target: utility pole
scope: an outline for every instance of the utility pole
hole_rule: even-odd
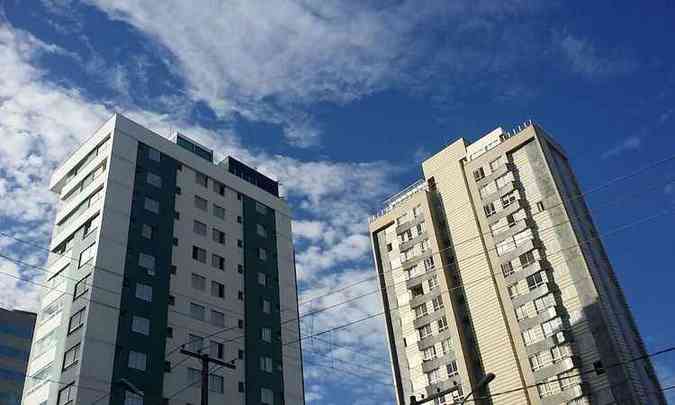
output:
[[[208,397],[209,393],[208,389],[209,381],[209,366],[211,362],[227,368],[236,369],[235,365],[215,358],[211,358],[208,354],[199,352],[193,352],[183,348],[179,352],[188,356],[201,360],[202,365],[201,376],[201,405],[208,405]]]

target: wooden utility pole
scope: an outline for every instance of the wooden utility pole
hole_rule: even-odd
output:
[[[208,388],[209,382],[209,366],[211,362],[231,369],[236,369],[236,365],[209,356],[208,354],[199,352],[193,352],[183,348],[179,352],[188,356],[201,360],[202,365],[201,376],[201,405],[208,405],[208,398],[209,392]]]

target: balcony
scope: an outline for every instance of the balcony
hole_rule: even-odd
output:
[[[513,166],[510,162],[506,162],[498,167],[489,174],[484,177],[476,182],[479,188],[490,182],[495,181],[499,177],[503,175],[512,170]]]
[[[490,225],[492,225],[498,222],[503,218],[509,215],[513,214],[522,208],[523,208],[524,202],[523,204],[524,199],[518,198],[507,207],[498,212],[495,213],[487,218]],[[499,200],[495,201],[494,200],[494,204],[500,204]]]
[[[484,196],[481,196],[481,200],[485,202],[498,201],[500,197],[505,195],[512,191],[517,190],[517,185],[515,180],[512,180],[498,188],[493,192]]]
[[[400,224],[397,224],[395,231],[398,234],[400,234],[411,228],[416,225],[425,221],[425,219],[423,215],[418,215]]]
[[[529,329],[535,326],[558,316],[560,311],[554,306],[547,308],[532,317],[526,318],[519,320],[519,326],[523,329]]]
[[[531,290],[524,294],[512,298],[513,306],[517,307],[535,299],[542,296],[547,294],[553,290],[555,286],[552,282],[546,282]]]
[[[428,237],[427,231],[423,230],[420,234],[404,242],[400,243],[399,248],[400,252],[408,249],[412,247],[416,244],[420,242]]]
[[[535,380],[540,383],[546,381],[548,378],[559,375],[561,373],[571,370],[580,366],[579,358],[575,356],[570,356],[549,364],[535,371],[534,372]]]
[[[522,280],[531,275],[540,271],[544,269],[542,260],[538,260],[524,267],[520,266],[514,267],[514,272],[509,275],[505,278],[505,282],[509,285],[513,284]]]

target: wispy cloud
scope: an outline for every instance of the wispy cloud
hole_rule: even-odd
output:
[[[639,149],[642,144],[642,139],[638,136],[634,135],[628,137],[623,140],[618,144],[610,149],[606,151],[601,155],[602,159],[607,159],[613,157],[619,156],[625,152]]]
[[[637,69],[639,65],[637,59],[629,55],[627,51],[620,49],[616,49],[608,53],[603,53],[592,43],[590,39],[584,38],[567,33],[563,34],[557,33],[552,37],[567,60],[571,69],[575,72],[581,75],[592,79],[609,77],[631,73]]]

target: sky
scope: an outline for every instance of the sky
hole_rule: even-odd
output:
[[[380,0],[213,1],[209,2],[106,0],[3,0],[0,9],[0,254],[36,266],[44,264],[57,199],[46,188],[50,174],[59,162],[115,112],[121,112],[165,137],[176,129],[226,155],[236,156],[279,180],[292,209],[302,314],[377,290],[375,282],[365,282],[339,293],[309,300],[374,274],[366,222],[386,197],[421,177],[420,161],[459,137],[472,141],[496,127],[510,129],[531,118],[545,128],[566,149],[583,189],[591,191],[588,202],[649,352],[675,345],[675,326],[672,321],[675,250],[671,231],[675,222],[675,163],[671,160],[653,165],[675,154],[675,57],[670,46],[675,36],[675,6],[671,1],[631,2],[610,1],[574,2],[519,0],[394,1]],[[304,341],[306,395],[309,404],[393,404],[394,397],[382,316],[375,317]],[[0,306],[37,310],[43,272],[35,267],[21,266],[0,257]],[[317,333],[382,311],[376,292],[302,320],[302,335]],[[675,354],[653,359],[664,386],[675,384]],[[655,214],[664,214],[615,233],[616,229]],[[631,178],[624,176],[648,167]]]

